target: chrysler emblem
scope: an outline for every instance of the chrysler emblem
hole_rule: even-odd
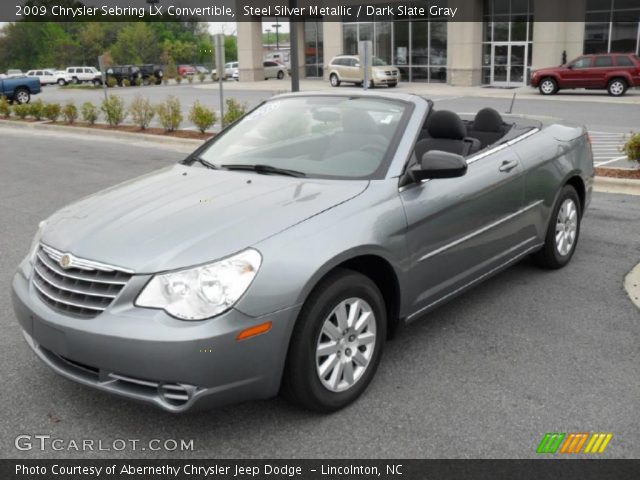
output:
[[[70,255],[66,254],[64,254],[60,259],[59,263],[62,268],[66,269],[70,267],[71,263],[71,259]]]

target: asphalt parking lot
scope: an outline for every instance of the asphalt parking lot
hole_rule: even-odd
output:
[[[346,410],[327,416],[306,413],[278,399],[231,406],[218,410],[175,416],[89,389],[57,376],[39,361],[26,346],[10,305],[10,283],[14,270],[27,251],[38,222],[67,203],[111,185],[173,163],[185,154],[147,144],[125,145],[112,140],[68,138],[0,127],[0,225],[0,323],[3,333],[0,337],[3,413],[0,419],[0,456],[14,458],[62,457],[111,458],[215,457],[220,458],[346,458],[524,458],[536,456],[535,449],[546,432],[612,432],[614,436],[604,456],[614,458],[637,458],[640,454],[640,384],[637,377],[640,360],[640,315],[622,289],[624,275],[640,260],[640,197],[596,193],[584,220],[580,243],[572,263],[564,270],[548,272],[522,262],[400,331],[388,344],[378,373],[365,395]],[[116,451],[16,451],[13,440],[20,434],[48,435],[65,441],[131,439],[193,439],[195,450],[186,452]]]

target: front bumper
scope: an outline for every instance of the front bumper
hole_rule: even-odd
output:
[[[26,274],[30,269],[23,264],[13,279],[13,303],[15,312],[28,344],[40,359],[56,372],[79,383],[136,400],[150,403],[171,412],[181,412],[197,407],[212,407],[249,400],[273,397],[278,392],[289,340],[300,307],[293,307],[260,317],[251,317],[233,309],[213,319],[197,322],[187,322],[174,319],[162,311],[133,307],[133,299],[149,276],[135,276],[106,311],[93,319],[75,318],[59,313],[40,300]],[[273,327],[267,333],[240,341],[236,340],[239,331],[269,321]]]
[[[373,76],[373,81],[375,85],[397,85],[399,82],[399,77],[395,76]]]

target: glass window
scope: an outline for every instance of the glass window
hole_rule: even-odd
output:
[[[604,53],[608,52],[609,30],[609,23],[586,23],[585,28],[584,53]]]
[[[496,17],[497,21],[493,22],[493,42],[509,41],[509,24],[508,17]]]
[[[632,61],[629,57],[625,56],[617,56],[615,57],[616,61],[616,65],[619,66],[634,66],[633,62]]]
[[[611,40],[610,51],[623,53],[628,52],[635,52],[638,36],[638,23],[623,22],[615,22],[612,24],[611,35]]]
[[[346,24],[343,26],[344,46],[344,54],[354,55],[358,53],[358,43],[357,24]]]
[[[409,30],[410,22],[396,22],[394,25],[395,57],[395,64],[399,66],[409,64]],[[402,76],[408,81],[409,77]]]
[[[380,22],[375,24],[375,39],[374,52],[376,56],[383,60],[388,64],[392,64],[392,51],[391,32],[392,28],[390,22]]]
[[[608,56],[599,56],[601,57],[596,57],[594,64],[595,67],[609,67],[613,66],[613,61],[612,57]]]
[[[446,66],[447,62],[447,26],[446,22],[431,22],[430,25],[430,41],[430,65]]]
[[[373,24],[371,23],[362,23],[360,24],[359,25],[359,41],[372,41],[373,39]]]
[[[201,158],[222,168],[232,169],[234,165],[263,165],[300,172],[310,177],[331,178],[380,178],[386,170],[386,159],[396,133],[403,125],[407,105],[403,102],[370,98],[324,96],[318,97],[287,98],[269,101],[244,117],[220,135],[199,154]]]
[[[411,36],[412,42],[411,47],[411,62],[413,66],[419,66],[423,65],[425,66],[429,64],[429,22],[412,22],[412,29]],[[425,71],[425,79],[427,75]]]
[[[512,18],[511,27],[511,41],[527,41],[527,32],[528,16],[517,16]]]
[[[575,69],[589,68],[591,65],[592,61],[592,57],[581,57],[570,63],[570,66]]]

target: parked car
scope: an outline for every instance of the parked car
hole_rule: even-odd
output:
[[[186,76],[195,75],[197,72],[195,66],[191,65],[178,65],[177,69],[178,75],[183,77]]]
[[[155,84],[157,85],[161,84],[164,76],[164,72],[162,67],[158,65],[148,64],[140,65],[138,67],[143,80],[143,85],[149,85],[151,77],[155,77]]]
[[[285,77],[287,69],[285,65],[282,64],[275,61],[264,61],[263,63],[265,80],[272,78],[282,79]]]
[[[625,94],[628,88],[640,86],[640,58],[633,54],[612,53],[612,54],[585,55],[577,58],[565,65],[540,69],[532,72],[531,81],[531,86],[538,88],[542,95],[552,95],[563,89],[585,88],[590,89],[606,89],[611,96],[621,96]]]
[[[116,80],[117,85],[122,86],[124,80],[128,80],[133,86],[139,79],[142,79],[142,73],[140,67],[132,65],[118,65],[109,67],[106,71],[106,77],[107,83],[111,77]]]
[[[71,83],[71,76],[65,71],[67,70],[56,70],[52,72],[54,73],[53,74],[56,79],[56,83],[61,86],[68,85],[66,84]]]
[[[63,209],[42,223],[13,280],[13,304],[24,337],[37,356],[57,373],[90,387],[149,403],[172,412],[184,412],[197,404],[213,406],[283,394],[304,407],[324,412],[338,410],[356,399],[373,379],[388,334],[529,255],[546,268],[557,269],[569,264],[578,242],[582,215],[590,201],[595,170],[586,128],[521,117],[502,118],[494,109],[484,109],[466,123],[452,111],[434,111],[432,102],[417,95],[370,92],[288,94],[272,97],[202,146],[182,162],[100,192]]]
[[[70,83],[76,84],[83,83],[92,83],[96,85],[102,85],[102,76],[101,72],[94,67],[84,66],[77,66],[75,67],[68,67],[66,70],[67,75],[70,80]]]
[[[21,77],[25,74],[19,69],[8,69],[5,78]]]
[[[234,78],[234,73],[239,71],[238,70],[239,68],[239,64],[236,60],[236,62],[229,62],[225,64],[225,78]]]
[[[206,75],[211,73],[209,69],[203,66],[199,65],[195,67],[196,69],[197,74],[204,74]]]
[[[355,55],[341,55],[333,58],[328,67],[329,81],[333,87],[337,87],[344,82],[353,83],[360,86],[364,81],[364,68],[361,63],[359,56]],[[389,65],[384,61],[377,57],[372,57],[372,65],[370,68],[369,77],[370,87],[385,85],[389,87],[396,87],[400,80],[400,74],[398,68]]]
[[[49,85],[57,83],[57,78],[53,71],[49,70],[29,70],[26,74],[27,77],[31,77],[38,78],[41,85]]]
[[[35,77],[19,76],[21,77],[7,77],[0,80],[0,96],[6,97],[9,101],[21,104],[29,103],[32,95],[35,95],[41,93],[41,85],[39,79]]]

